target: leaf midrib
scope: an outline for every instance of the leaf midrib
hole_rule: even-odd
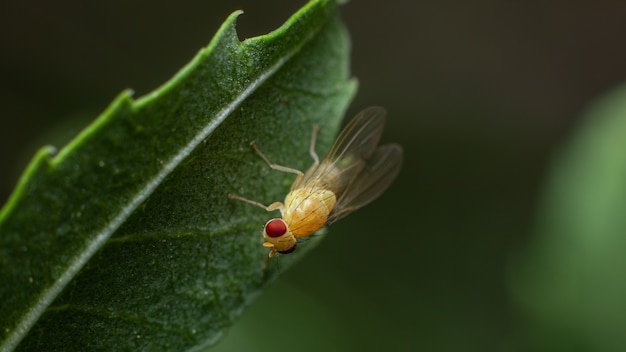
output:
[[[272,66],[267,70],[259,75],[257,79],[253,81],[229,104],[223,109],[188,143],[174,155],[152,179],[148,181],[133,199],[84,247],[79,256],[70,261],[67,268],[54,283],[39,296],[35,305],[31,307],[8,336],[0,347],[1,351],[9,351],[14,350],[55,299],[72,280],[90,259],[107,241],[116,230],[124,223],[140,204],[144,202],[170,173],[205,139],[248,97],[264,82],[275,73],[292,57],[298,52],[299,46],[282,57]]]

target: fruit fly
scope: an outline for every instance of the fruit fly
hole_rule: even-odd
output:
[[[280,210],[282,217],[269,220],[264,227],[263,236],[266,241],[263,246],[270,249],[269,258],[277,253],[288,254],[296,249],[298,239],[308,236],[323,227],[341,218],[373,201],[387,189],[400,171],[403,152],[401,146],[394,144],[378,146],[385,122],[386,111],[380,107],[370,107],[357,114],[338,135],[326,157],[321,162],[315,150],[318,127],[313,128],[309,152],[314,161],[312,165],[306,172],[272,163],[252,141],[251,145],[258,155],[273,169],[284,172],[293,173],[297,176],[283,203],[275,202],[268,206],[230,193],[229,198],[243,201],[270,211]]]

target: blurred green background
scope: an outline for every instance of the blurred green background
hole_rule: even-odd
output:
[[[583,111],[591,102],[626,80],[626,4],[620,1],[446,1],[354,0],[340,9],[353,39],[352,74],[360,80],[360,88],[348,116],[370,105],[384,105],[390,113],[384,141],[395,141],[405,146],[405,166],[395,185],[378,201],[332,226],[325,241],[258,298],[215,350],[224,351],[496,351],[559,350],[592,351],[626,350],[626,345],[599,344],[586,331],[605,330],[602,314],[594,322],[563,305],[569,316],[546,312],[536,302],[546,298],[541,292],[529,299],[526,285],[532,285],[534,273],[545,275],[555,243],[546,244],[548,254],[528,255],[542,243],[537,220],[556,155],[583,124]],[[133,1],[86,2],[63,0],[52,2],[40,1],[0,3],[0,115],[3,121],[0,130],[0,200],[3,204],[32,155],[43,143],[61,146],[97,116],[123,88],[133,88],[139,97],[163,83],[205,46],[227,15],[238,8],[246,11],[237,24],[241,39],[268,32],[283,23],[304,1]],[[619,295],[608,300],[607,311],[624,311]],[[613,319],[615,334],[626,333],[625,315]],[[555,276],[586,268],[564,266]],[[620,262],[610,268],[616,274],[624,273]],[[551,292],[549,276],[540,290]],[[557,293],[543,305],[560,301]],[[573,300],[573,307],[586,300]]]

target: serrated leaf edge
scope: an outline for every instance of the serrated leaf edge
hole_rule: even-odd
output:
[[[0,346],[0,351],[11,351],[15,349],[47,309],[66,286],[78,273],[95,253],[102,247],[116,230],[125,222],[138,206],[146,200],[169,174],[241,104],[247,98],[264,82],[275,73],[292,57],[298,52],[300,48],[297,48],[281,58],[267,70],[259,75],[257,79],[253,81],[229,104],[223,109],[186,145],[166,163],[163,167],[119,213],[116,217],[105,226],[85,248],[78,257],[73,260],[69,266],[50,288],[44,291],[37,300],[35,305],[27,312]],[[198,58],[187,64],[176,76],[154,92],[133,102],[134,105],[147,103],[145,98],[151,98],[181,75],[186,74],[197,64]],[[243,12],[237,11],[229,16],[215,36],[216,39],[227,29],[234,24],[235,20]],[[280,29],[290,26],[297,17],[310,8],[313,3],[309,3],[294,14]],[[70,143],[57,154],[53,161],[58,163],[63,157],[65,153],[71,151],[73,143]],[[121,94],[110,106],[117,106],[121,100],[130,101],[129,91]],[[51,148],[47,146],[38,153],[39,160],[42,156],[50,156]],[[212,49],[214,45],[213,41],[197,56],[201,56]],[[86,129],[83,134],[74,140],[74,143],[83,136],[93,130],[93,125]],[[278,30],[268,35],[278,34]],[[4,210],[10,208],[8,203]],[[107,115],[106,111],[103,115]]]

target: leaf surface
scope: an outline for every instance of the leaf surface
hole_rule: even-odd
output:
[[[314,123],[322,125],[317,152],[325,152],[357,87],[349,78],[347,33],[338,18],[336,2],[329,0],[311,1],[280,28],[267,35],[239,41],[234,27],[239,11],[229,17],[208,46],[166,84],[146,96],[134,100],[129,91],[123,92],[93,124],[57,153],[53,147],[44,147],[34,158],[7,204],[0,213],[0,325],[2,332],[1,350],[100,350],[114,347],[121,350],[171,350],[200,349],[213,343],[269,281],[314,244],[302,246],[293,256],[280,256],[268,261],[260,230],[270,215],[261,209],[227,199],[227,193],[236,193],[268,204],[283,198],[294,176],[270,170],[251,150],[248,143],[254,139],[274,162],[305,170],[311,162],[308,156],[309,137]]]

